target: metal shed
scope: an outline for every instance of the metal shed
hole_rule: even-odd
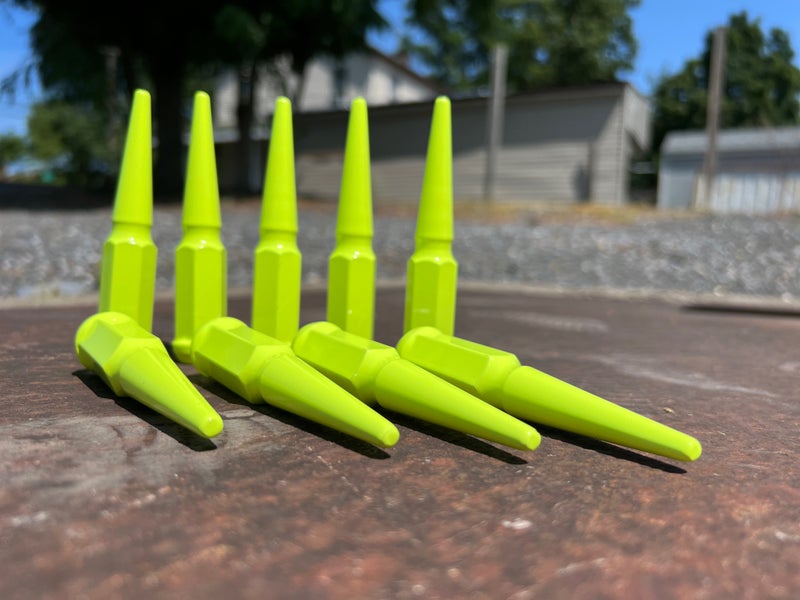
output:
[[[698,207],[721,213],[759,213],[792,212],[800,210],[800,127],[723,130],[719,133],[717,167],[709,199],[702,198],[700,191],[705,187],[702,173],[703,161],[707,146],[707,139],[704,131],[682,131],[669,133],[662,144],[658,191],[658,207],[668,209],[690,208],[694,197],[698,196]]]
[[[623,205],[629,198],[629,163],[634,154],[648,145],[650,133],[650,112],[646,100],[628,83],[610,84],[552,89],[507,97],[501,149],[498,154],[495,198],[510,201],[594,202]],[[432,101],[370,107],[370,135],[374,197],[376,201],[412,201],[418,199],[421,187]],[[306,112],[295,115],[295,141],[298,193],[307,198],[334,199],[338,196],[347,121],[347,111]],[[454,196],[458,200],[476,200],[482,197],[486,159],[487,98],[453,99]],[[223,189],[236,183],[228,178],[235,172],[231,164],[237,157],[231,144],[221,144],[218,153],[220,164],[220,182]],[[263,165],[264,140],[259,150],[262,154],[257,163]]]

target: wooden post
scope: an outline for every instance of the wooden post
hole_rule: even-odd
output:
[[[106,107],[108,119],[106,125],[107,141],[115,156],[119,148],[119,135],[118,128],[119,118],[116,99],[117,91],[116,83],[118,66],[120,54],[120,48],[107,46],[102,49],[105,61],[106,89]]]
[[[502,136],[506,89],[508,47],[502,44],[497,44],[494,48],[492,54],[491,79],[491,88],[488,107],[487,144],[484,186],[484,201],[491,202],[494,198],[497,154],[502,142]]]
[[[724,81],[726,42],[726,31],[724,27],[719,27],[714,30],[708,90],[707,113],[706,124],[707,146],[702,170],[704,181],[702,203],[705,207],[710,207],[717,162],[717,136],[719,127],[722,93]],[[694,202],[694,208],[699,204],[696,191]]]

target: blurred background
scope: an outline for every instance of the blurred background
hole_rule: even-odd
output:
[[[510,281],[572,289],[672,290],[778,296],[789,302],[800,293],[796,265],[800,252],[797,212],[800,207],[800,73],[792,44],[800,27],[800,5],[780,0],[670,0],[311,0],[196,2],[190,11],[172,4],[0,0],[0,296],[24,297],[88,293],[95,289],[100,245],[105,237],[132,91],[140,86],[152,92],[155,145],[156,242],[162,247],[159,286],[171,286],[170,253],[180,236],[180,204],[192,93],[200,88],[211,93],[226,239],[232,258],[231,285],[247,287],[272,109],[276,96],[287,95],[294,103],[298,194],[302,204],[301,238],[307,281],[324,280],[326,257],[333,243],[333,210],[338,196],[349,102],[358,95],[368,100],[380,277],[401,278],[413,244],[413,216],[420,189],[433,98],[444,93],[453,101],[454,187],[458,225],[456,252],[466,279]]]

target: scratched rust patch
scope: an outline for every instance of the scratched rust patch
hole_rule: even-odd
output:
[[[697,463],[679,464],[544,427],[541,448],[531,453],[510,450],[391,413],[403,436],[395,448],[381,451],[268,406],[253,407],[187,367],[185,372],[225,419],[225,433],[210,442],[195,437],[132,400],[115,397],[98,378],[82,369],[72,353],[72,334],[91,308],[14,309],[0,312],[0,366],[3,384],[0,424],[0,588],[1,598],[218,597],[233,592],[240,597],[401,598],[428,597],[523,598],[680,598],[693,597],[794,598],[800,594],[800,474],[796,454],[800,422],[796,352],[800,323],[793,316],[698,312],[659,302],[462,291],[456,325],[458,335],[515,352],[524,362],[699,438],[705,449]],[[377,298],[377,339],[393,344],[401,335],[402,289],[382,289]],[[324,317],[324,291],[304,295],[302,317],[305,322]],[[171,338],[171,306],[164,302],[156,308],[155,333]],[[248,298],[231,301],[232,315],[247,317]]]

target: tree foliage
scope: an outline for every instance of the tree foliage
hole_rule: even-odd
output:
[[[95,0],[6,0],[38,11],[39,17],[32,30],[32,43],[41,82],[49,98],[93,107],[97,114],[107,120],[124,120],[128,100],[136,87],[144,87],[152,91],[155,129],[159,142],[155,172],[157,194],[175,194],[180,189],[183,148],[182,137],[191,90],[186,83],[199,74],[207,74],[222,66],[243,66],[246,72],[257,61],[268,61],[280,56],[287,56],[295,69],[302,69],[310,58],[319,53],[341,53],[364,44],[367,29],[384,23],[374,6],[376,0],[197,0],[190,5],[179,3],[110,2]]]
[[[793,65],[794,54],[787,31],[772,28],[766,36],[758,19],[750,20],[746,11],[730,16],[727,26],[724,94],[721,107],[721,126],[725,128],[748,126],[757,127],[798,124],[800,86],[800,70]],[[713,31],[709,31],[706,36],[704,49],[701,55],[686,62],[679,72],[662,76],[654,89],[654,150],[659,148],[667,132],[674,130],[704,128],[706,123],[707,91],[709,79]]]
[[[110,176],[114,169],[117,157],[108,143],[109,134],[105,120],[89,106],[58,100],[52,100],[34,104],[28,117],[28,141],[30,154],[34,157],[55,164],[59,181],[92,189],[96,189],[110,184]]]
[[[411,15],[409,24],[416,35],[407,36],[403,46],[413,57],[422,62],[441,83],[457,90],[473,90],[487,84],[491,50],[496,43],[505,43],[509,47],[508,70],[508,86],[510,90],[524,90],[545,86],[581,84],[616,80],[618,72],[632,69],[636,47],[629,10],[639,4],[639,0],[407,0]]]
[[[215,17],[217,35],[221,39],[218,58],[223,62],[237,67],[239,75],[239,87],[237,111],[237,121],[239,134],[238,175],[242,193],[252,192],[248,187],[251,160],[255,154],[251,151],[249,135],[254,115],[255,96],[261,65],[269,65],[277,59],[288,59],[291,69],[298,74],[302,74],[308,62],[316,55],[323,54],[339,57],[350,51],[365,47],[367,29],[385,27],[385,22],[375,8],[373,0],[295,0],[288,2],[265,2],[261,0],[253,0],[225,4]],[[302,77],[300,89],[294,90],[296,97],[302,93]],[[274,68],[272,73],[279,74],[281,70]]]
[[[25,153],[26,149],[25,140],[21,137],[12,133],[0,134],[0,180],[5,174],[6,166],[10,163],[21,158]]]

